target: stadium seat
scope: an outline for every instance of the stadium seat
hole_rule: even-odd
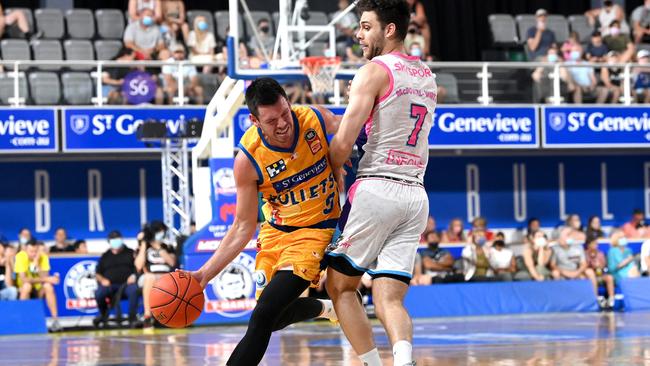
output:
[[[29,23],[30,31],[32,31],[35,29],[34,24],[34,19],[32,10],[30,8],[18,7],[11,7],[13,8],[8,8],[4,10],[5,15],[6,15],[13,11],[18,10],[22,11],[26,16],[28,23]]]
[[[88,73],[82,72],[67,72],[62,74],[61,80],[63,89],[63,96],[66,104],[77,105],[90,105],[93,94],[93,83]]]
[[[329,47],[327,42],[319,41],[315,41],[307,48],[307,52],[308,56],[324,56],[325,54],[325,49]]]
[[[95,34],[95,20],[92,12],[88,9],[70,9],[66,11],[65,15],[68,37],[74,39],[92,39]]]
[[[589,24],[588,19],[582,14],[573,15],[568,17],[569,22],[571,30],[577,32],[580,36],[580,43],[586,43],[590,41],[590,37],[594,30],[593,26]]]
[[[113,60],[114,58],[119,52],[123,46],[122,41],[112,40],[98,40],[94,42],[95,53],[97,60]]]
[[[9,61],[14,61],[31,60],[31,55],[29,45],[27,41],[18,39],[5,39],[0,42],[0,48],[2,52],[2,59]]]
[[[0,74],[0,103],[4,105],[10,104],[10,100],[14,95],[14,78],[9,74],[5,72]],[[26,77],[24,73],[19,73],[19,97],[26,99],[29,98],[29,94]]]
[[[569,25],[567,20],[564,16],[560,15],[548,15],[547,25],[549,30],[552,30],[555,34],[556,41],[560,44],[566,41],[569,37]]]
[[[49,39],[62,39],[65,33],[63,14],[60,9],[52,8],[50,9],[35,9],[35,17],[37,29],[43,33],[42,38]]]
[[[229,11],[217,11],[214,13],[215,19],[217,32],[218,33],[214,35],[222,39],[226,39],[226,30],[229,25]],[[241,39],[244,35],[244,24],[243,17],[239,16],[239,35]]]
[[[527,30],[536,25],[536,19],[534,15],[528,14],[520,14],[515,17],[517,23],[517,27],[519,36],[519,41],[522,43],[526,43],[527,39]]]
[[[458,90],[458,82],[456,78],[453,74],[449,73],[436,73],[436,81],[437,85],[445,87],[447,93],[443,102],[445,104],[453,104],[460,103],[459,95]]]
[[[36,105],[55,105],[59,103],[61,94],[59,78],[55,72],[32,72],[29,76],[29,82],[31,98]]]
[[[65,58],[67,60],[75,60],[94,61],[94,52],[92,44],[89,40],[67,40],[64,42]],[[70,66],[70,69],[75,70],[80,70],[87,71],[95,68],[92,66]]]
[[[186,16],[187,22],[190,28],[193,29],[194,25],[194,19],[198,16],[204,16],[207,20],[209,31],[214,33],[215,29],[213,16],[211,12],[206,10],[190,10],[186,12]]]
[[[38,61],[48,60],[63,61],[63,53],[61,45],[58,40],[37,40],[32,42],[32,48],[34,59]],[[55,66],[37,66],[38,69],[43,70],[58,70],[62,67],[54,65]]]
[[[309,11],[309,19],[305,21],[306,25],[326,25],[329,23],[329,19],[326,13],[325,12],[317,11]]]
[[[503,46],[515,45],[519,43],[515,21],[511,15],[507,14],[491,14],[488,19],[493,40],[495,45],[505,45]]]
[[[259,20],[264,19],[268,19],[272,31],[274,28],[271,14],[265,11],[251,11],[251,16],[253,20],[253,24],[251,28],[251,26],[248,21],[246,16],[242,14],[242,17],[246,19],[244,19],[245,29],[248,39],[252,39],[254,36],[253,30],[252,28],[253,27],[257,28],[257,24]]]
[[[203,87],[203,95],[205,101],[209,101],[213,97],[217,90],[220,84],[219,80],[219,76],[216,74],[212,74],[198,73],[197,76],[201,86]]]
[[[100,38],[107,39],[122,39],[125,26],[124,16],[121,10],[113,9],[99,9],[95,11],[95,16],[97,27],[97,32]]]

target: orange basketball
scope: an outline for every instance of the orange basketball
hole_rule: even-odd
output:
[[[179,271],[166,274],[161,277],[154,283],[150,298],[151,310],[154,318],[160,323],[168,327],[175,328],[180,328],[185,327],[193,323],[201,314],[204,304],[204,296],[200,283],[188,273]]]

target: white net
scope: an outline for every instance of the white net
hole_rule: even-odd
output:
[[[334,90],[334,85],[336,78],[336,74],[339,68],[341,61],[340,57],[332,57],[317,56],[313,57],[307,57],[300,60],[304,72],[309,78],[313,94],[332,94]]]

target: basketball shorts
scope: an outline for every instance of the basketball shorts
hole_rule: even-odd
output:
[[[338,271],[350,276],[361,276],[365,271],[373,277],[392,277],[407,283],[412,276],[420,236],[425,229],[429,210],[428,195],[423,187],[380,178],[365,178],[355,182],[348,192],[348,198],[351,205],[349,215],[342,233],[336,242],[331,245],[326,253],[328,265]]]
[[[263,224],[258,237],[258,252],[256,258],[256,270],[254,278],[257,286],[256,297],[258,297],[277,271],[282,268],[291,267],[294,274],[312,283],[312,287],[318,285],[320,278],[320,263],[323,258],[325,249],[330,242],[335,229],[318,229],[306,228],[288,232],[280,231],[267,224]]]

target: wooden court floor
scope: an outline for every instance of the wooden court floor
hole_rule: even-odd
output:
[[[545,314],[483,317],[420,319],[414,322],[414,352],[418,365],[643,365],[650,366],[650,313],[631,313]],[[220,326],[175,330],[159,329],[149,330],[70,332],[53,335],[0,337],[0,364],[6,365],[222,365],[246,329],[242,326]],[[274,335],[262,365],[361,365],[337,326],[326,322],[297,324]],[[375,337],[385,364],[392,365],[391,353],[384,333],[378,323],[374,322]]]

